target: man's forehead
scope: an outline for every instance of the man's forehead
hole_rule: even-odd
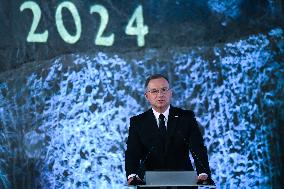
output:
[[[169,83],[163,78],[156,78],[158,79],[153,79],[149,81],[148,86],[149,87],[168,87],[169,85]]]

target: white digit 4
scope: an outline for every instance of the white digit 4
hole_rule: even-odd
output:
[[[142,6],[143,5],[139,5],[135,10],[127,25],[125,29],[125,33],[129,35],[137,35],[137,43],[139,47],[141,47],[145,45],[145,35],[148,34],[148,26],[144,25],[143,13]],[[136,21],[136,27],[134,23],[134,22]]]

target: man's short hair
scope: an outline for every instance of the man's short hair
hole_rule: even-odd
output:
[[[146,89],[148,85],[151,80],[155,79],[164,78],[169,84],[169,81],[167,77],[161,74],[154,74],[150,76],[146,79],[145,86]]]

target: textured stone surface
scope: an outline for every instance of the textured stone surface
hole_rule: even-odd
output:
[[[279,180],[283,163],[283,148],[280,138],[283,133],[284,71],[283,59],[284,41],[283,28],[277,27],[268,32],[254,35],[229,43],[207,47],[159,49],[147,49],[143,51],[130,53],[79,53],[64,55],[42,62],[30,62],[18,69],[4,72],[0,76],[0,165],[3,177],[15,188],[123,188],[125,184],[124,159],[125,142],[127,135],[129,117],[149,108],[143,96],[145,78],[150,74],[157,72],[167,74],[172,85],[174,105],[193,110],[196,114],[208,149],[210,164],[218,188],[280,188]]]

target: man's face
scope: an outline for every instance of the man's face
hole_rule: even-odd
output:
[[[162,78],[158,78],[156,79],[152,79],[148,84],[147,91],[145,92],[145,96],[153,108],[157,111],[161,113],[163,113],[167,108],[170,104],[170,101],[172,96],[172,92],[169,88],[169,84],[166,79]]]

